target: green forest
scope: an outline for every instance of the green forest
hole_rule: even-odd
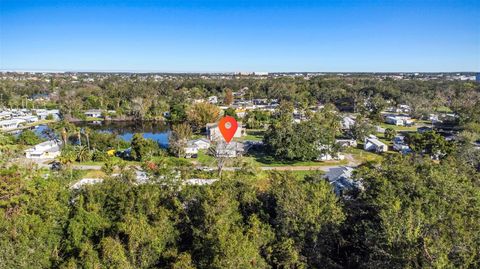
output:
[[[365,191],[351,194],[348,199],[339,199],[331,190],[329,184],[318,175],[312,174],[300,179],[290,172],[271,172],[261,179],[255,171],[247,169],[228,174],[215,184],[203,186],[185,185],[170,166],[152,166],[148,173],[159,180],[139,185],[130,180],[128,170],[120,177],[106,179],[103,183],[72,190],[69,186],[76,178],[76,172],[66,171],[45,176],[42,171],[14,166],[0,169],[0,263],[3,268],[388,268],[478,268],[480,264],[480,174],[468,166],[450,157],[437,163],[428,159],[393,156],[378,164],[366,163],[357,169],[354,177],[364,179]]]

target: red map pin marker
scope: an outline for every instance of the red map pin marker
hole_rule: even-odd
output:
[[[229,143],[235,134],[236,131],[238,127],[238,123],[237,122],[233,117],[229,116],[225,116],[219,121],[218,126],[220,131],[224,138],[227,143]]]

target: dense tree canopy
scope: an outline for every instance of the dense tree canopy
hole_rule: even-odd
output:
[[[292,115],[293,107],[291,103],[287,102],[283,102],[280,106],[270,125],[264,136],[264,142],[269,152],[277,159],[290,161],[293,160],[313,160],[319,157],[321,153],[335,154],[337,150],[335,143],[335,136],[339,129],[339,120],[337,115],[331,106],[327,106],[321,111],[314,114],[308,119],[299,123],[295,122]]]
[[[347,199],[336,196],[327,182],[318,175],[300,179],[291,173],[277,172],[268,174],[266,180],[244,169],[231,173],[212,185],[196,186],[180,185],[173,167],[166,169],[163,163],[150,163],[146,166],[153,171],[150,183],[137,184],[128,178],[128,170],[123,169],[122,176],[106,179],[101,183],[74,190],[69,187],[79,178],[78,172],[58,171],[45,176],[41,170],[32,170],[22,167],[2,167],[0,174],[0,261],[2,268],[266,268],[417,268],[421,267],[448,268],[477,268],[480,264],[479,248],[480,244],[480,175],[469,166],[449,157],[436,163],[431,160],[397,156],[375,165],[366,164],[357,171],[355,178],[363,182],[364,191],[352,193]]]

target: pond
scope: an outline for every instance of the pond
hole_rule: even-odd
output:
[[[161,146],[166,147],[168,146],[168,140],[170,133],[170,129],[169,125],[161,123],[153,122],[143,122],[123,121],[121,122],[81,122],[75,123],[76,126],[81,127],[87,127],[95,131],[113,133],[117,135],[124,140],[130,142],[132,138],[135,133],[142,133],[144,138],[151,139],[158,142]]]
[[[106,132],[115,134],[119,137],[126,141],[130,142],[132,138],[135,133],[142,133],[145,138],[151,139],[158,142],[162,147],[168,147],[168,140],[170,133],[170,129],[169,125],[160,123],[148,122],[138,123],[140,122],[128,122],[82,122],[74,123],[78,128],[87,127],[93,130],[100,132]],[[44,132],[49,127],[45,125],[38,125],[34,130],[39,136],[45,137]]]

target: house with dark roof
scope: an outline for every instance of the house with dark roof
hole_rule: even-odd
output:
[[[352,177],[354,169],[352,167],[344,166],[333,168],[326,173],[325,177],[327,181],[331,184],[336,195],[342,196],[349,192],[353,190],[362,190],[364,189],[361,181],[355,180]]]

